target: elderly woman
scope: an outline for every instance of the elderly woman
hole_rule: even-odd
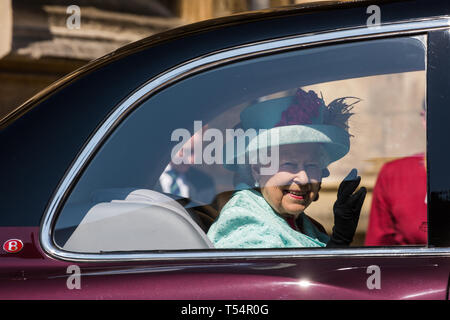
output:
[[[330,247],[347,246],[352,242],[366,193],[364,186],[354,193],[360,182],[357,172],[354,168],[340,186],[333,209],[335,223],[331,236],[327,235],[323,227],[305,214],[305,209],[318,200],[322,178],[329,175],[328,165],[346,155],[350,147],[347,122],[352,105],[345,104],[346,98],[336,99],[327,106],[313,91],[306,92],[299,88],[294,96],[265,101],[247,107],[241,114],[241,124],[244,129],[266,129],[270,133],[276,133],[278,138],[272,141],[270,147],[277,147],[279,151],[278,168],[274,174],[268,174],[263,169],[269,165],[254,164],[243,166],[226,166],[247,179],[241,179],[236,189],[240,189],[232,197],[223,208],[218,218],[208,231],[208,236],[217,248],[273,248],[296,247]],[[247,146],[246,152],[250,152],[252,141]]]

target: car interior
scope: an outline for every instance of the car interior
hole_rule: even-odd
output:
[[[214,248],[205,234],[235,190],[230,177],[212,177],[217,181],[228,181],[228,186],[221,182],[220,191],[210,203],[204,203],[194,198],[185,198],[152,190],[159,177],[169,162],[173,143],[169,143],[170,132],[177,128],[191,128],[194,119],[202,119],[206,123],[235,106],[249,103],[263,96],[312,84],[376,75],[425,70],[425,45],[422,37],[392,38],[370,41],[366,40],[278,53],[224,65],[178,82],[154,95],[126,118],[106,141],[76,180],[76,184],[61,210],[54,226],[54,242],[64,250],[74,252],[99,253],[123,251],[158,250],[181,250]],[[180,111],[175,116],[172,109],[176,106]],[[165,119],[157,124],[154,119]]]

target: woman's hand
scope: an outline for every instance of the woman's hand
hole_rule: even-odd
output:
[[[365,187],[361,187],[357,192],[354,192],[360,183],[361,177],[357,175],[357,170],[353,169],[349,174],[342,182],[339,187],[336,201],[333,208],[334,214],[334,226],[330,240],[327,245],[327,247],[340,247],[349,246],[353,239],[358,223],[361,210],[367,191]]]

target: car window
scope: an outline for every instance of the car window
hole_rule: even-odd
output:
[[[272,54],[227,64],[183,79],[148,98],[118,125],[83,171],[65,202],[54,227],[55,244],[66,251],[90,253],[145,250],[238,249],[303,247],[325,247],[334,241],[339,246],[376,246],[427,245],[427,232],[425,98],[426,71],[425,66],[425,38],[421,36],[383,39],[338,44]]]

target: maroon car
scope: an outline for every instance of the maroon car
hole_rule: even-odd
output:
[[[450,131],[446,119],[450,119],[450,2],[435,0],[408,1],[334,1],[246,13],[185,26],[135,42],[93,62],[63,78],[0,120],[0,299],[287,299],[448,299],[450,268]],[[242,123],[249,120],[258,136],[268,129],[254,119],[283,121],[270,103],[291,97],[300,92],[315,92],[324,107],[341,106],[350,145],[338,158],[321,171],[320,197],[309,200],[304,187],[314,189],[311,177],[317,168],[315,162],[279,172],[307,172],[306,182],[295,182],[300,191],[283,190],[294,205],[304,204],[305,226],[287,219],[283,228],[307,244],[301,246],[283,245],[243,246],[239,240],[251,235],[264,238],[258,231],[242,232],[227,244],[227,232],[249,227],[218,219],[226,208],[240,205],[234,196],[243,190],[229,164],[245,166],[249,163],[228,162],[225,145],[244,131],[244,153],[254,140]],[[353,167],[357,169],[367,193],[354,225],[352,245],[328,246],[326,237],[334,238],[336,222],[334,214],[342,180]],[[423,167],[423,178],[410,169],[381,188],[379,173],[397,160],[414,157]],[[366,236],[374,230],[385,232],[391,241],[369,243]],[[375,217],[376,201],[385,201],[385,210]],[[272,235],[277,229],[264,221],[265,232]],[[252,306],[252,312],[263,314],[267,311],[263,306]],[[258,201],[269,201],[268,191],[258,194]],[[321,131],[321,143],[333,137]],[[306,236],[308,226],[320,233]],[[259,107],[249,118],[245,113],[255,106]],[[313,120],[303,128],[317,129]],[[232,314],[235,308],[220,310]],[[283,234],[276,240],[285,241]]]

